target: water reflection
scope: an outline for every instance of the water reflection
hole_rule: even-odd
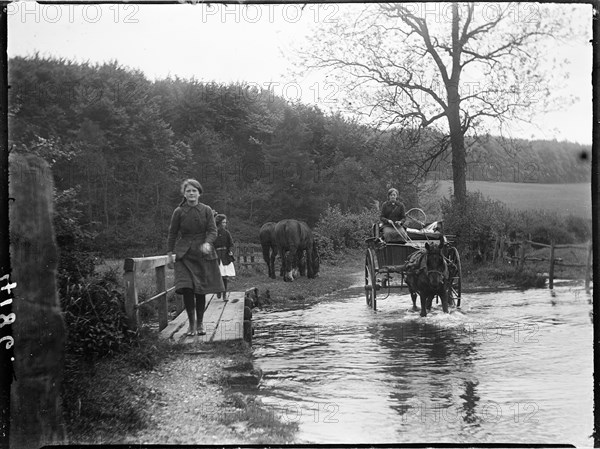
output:
[[[466,424],[473,424],[477,422],[475,410],[480,397],[475,393],[476,380],[471,380],[473,363],[476,353],[477,342],[470,338],[462,324],[457,325],[443,319],[432,322],[408,315],[406,320],[375,323],[367,328],[377,339],[380,346],[386,349],[389,357],[393,362],[384,365],[390,387],[390,407],[399,415],[401,423],[413,427],[444,420],[457,422],[462,419]],[[458,396],[464,401],[462,411],[456,405]]]
[[[588,298],[570,290],[557,288],[554,298],[548,291],[486,293],[469,295],[461,313],[444,314],[434,311],[424,319],[410,311],[410,301],[392,297],[375,313],[367,308],[358,293],[345,292],[307,309],[255,315],[258,332],[255,336],[254,352],[265,377],[260,393],[265,400],[282,408],[282,415],[297,418],[300,441],[322,443],[466,442],[569,443],[590,445],[589,436],[593,428],[592,377],[593,372],[591,310]]]
[[[463,405],[463,418],[466,424],[478,424],[478,417],[476,411],[476,409],[480,399],[480,396],[476,393],[478,382],[470,381],[465,381],[465,391],[460,397],[464,400]]]

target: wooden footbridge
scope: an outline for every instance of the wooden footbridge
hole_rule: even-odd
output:
[[[149,257],[124,259],[124,279],[126,291],[125,308],[132,328],[137,329],[140,325],[140,307],[146,304],[153,303],[157,305],[160,337],[184,343],[230,341],[243,339],[250,342],[252,337],[251,312],[253,301],[245,292],[227,292],[225,299],[219,298],[214,294],[206,294],[206,306],[203,320],[205,335],[187,336],[187,314],[183,311],[169,322],[167,297],[170,292],[174,291],[175,286],[167,287],[167,278],[166,273],[167,255]],[[140,277],[153,269],[157,294],[141,302],[138,301],[138,289]]]
[[[185,342],[213,342],[220,341],[239,340],[244,338],[244,293],[238,292],[232,292],[227,294],[227,298],[224,300],[213,295],[207,295],[207,303],[203,320],[205,335],[195,336],[187,336],[188,324],[187,314],[183,311],[160,332],[161,337],[166,338],[171,338],[176,341]]]

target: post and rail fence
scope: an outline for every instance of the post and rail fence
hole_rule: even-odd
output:
[[[240,267],[249,268],[254,266],[263,263],[262,256],[262,252],[261,245],[257,244],[236,244],[234,250],[235,263],[236,267]]]
[[[564,267],[585,268],[585,292],[590,293],[590,284],[592,280],[592,251],[593,247],[592,242],[584,244],[557,244],[553,241],[549,244],[533,241],[529,239],[517,240],[510,240],[504,237],[498,237],[495,242],[493,254],[493,262],[501,261],[515,264],[517,268],[524,266],[525,262],[530,261],[549,261],[549,267],[548,275],[549,281],[549,288],[553,289],[554,285],[555,267]],[[559,249],[578,249],[587,250],[587,256],[586,263],[565,263],[562,258],[555,257],[555,252]],[[526,249],[535,247],[542,248],[549,248],[550,252],[549,257],[535,257],[526,255]],[[511,249],[516,247],[516,251]]]
[[[136,329],[140,326],[140,307],[150,303],[157,302],[159,329],[161,331],[168,326],[168,294],[175,290],[174,286],[167,287],[166,267],[168,260],[168,255],[134,258],[126,258],[124,262],[125,304],[125,309],[131,328]],[[262,254],[260,244],[237,244],[234,249],[235,262],[236,268],[249,268],[262,263]],[[153,269],[156,288],[156,294],[149,298],[139,302],[139,295],[137,277],[141,272]]]

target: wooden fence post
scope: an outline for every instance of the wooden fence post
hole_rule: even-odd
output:
[[[520,252],[519,257],[520,257],[518,265],[522,271],[523,267],[524,269],[525,257],[525,250],[526,242],[524,239],[520,244]]]
[[[165,265],[155,267],[156,284],[157,292],[163,292],[161,296],[158,299],[158,303],[157,307],[158,309],[159,331],[167,327],[168,323],[168,309],[166,287],[166,278]]]
[[[125,303],[125,309],[132,329],[136,329],[141,325],[140,312],[140,307],[158,300],[157,306],[159,325],[161,330],[168,325],[168,309],[167,296],[169,292],[175,289],[174,286],[168,289],[166,287],[166,271],[167,255],[163,256],[156,256],[137,258],[129,258],[125,259],[124,268],[124,279],[126,292]],[[138,289],[136,284],[138,274],[144,275],[144,273],[154,267],[155,282],[158,293],[155,295],[140,302]]]
[[[591,269],[592,263],[592,252],[593,246],[592,242],[590,242],[589,247],[587,260],[586,265],[585,287],[585,290],[588,295],[590,292]]]
[[[495,264],[497,260],[499,244],[499,237],[497,234],[495,240],[493,253],[492,258],[492,263],[494,263]]]
[[[64,355],[66,339],[66,329],[57,290],[56,271],[58,263],[58,251],[55,240],[52,205],[54,184],[51,169],[45,161],[31,154],[9,153],[5,146],[2,152],[6,162],[11,162],[2,168],[10,171],[10,183],[5,184],[6,197],[15,200],[3,202],[2,206],[7,213],[6,218],[6,250],[10,249],[12,276],[6,264],[2,268],[2,297],[0,321],[2,352],[2,383],[0,387],[2,410],[2,435],[0,439],[0,447],[5,448],[59,447],[68,442],[60,394],[64,381]],[[6,30],[6,10],[0,14],[1,27]],[[15,370],[16,380],[12,378],[12,366]],[[7,261],[8,253],[3,253],[1,257]],[[1,73],[0,78],[6,79]]]
[[[134,265],[130,271],[125,270],[124,279],[126,289],[125,308],[129,321],[130,327],[134,330],[138,328],[140,321],[139,309],[138,308],[138,294],[135,280],[136,274]]]
[[[555,262],[554,258],[555,250],[555,244],[553,239],[551,242],[550,254],[550,258],[549,279],[549,289],[553,289],[554,270]]]

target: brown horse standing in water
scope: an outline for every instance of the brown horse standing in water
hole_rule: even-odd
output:
[[[416,303],[417,294],[419,295],[421,304],[420,315],[424,318],[427,314],[427,310],[431,309],[433,299],[437,294],[442,302],[443,313],[448,313],[448,297],[447,292],[448,270],[447,265],[442,252],[444,248],[441,242],[439,246],[425,243],[425,251],[417,252],[414,257],[420,257],[416,266],[408,270],[405,281],[408,286],[413,304],[413,310],[417,310]]]
[[[314,239],[311,229],[305,222],[292,219],[283,219],[275,225],[275,242],[278,248],[284,272],[284,281],[293,281],[293,276],[292,272],[298,268],[298,265],[302,265],[301,261],[302,253],[306,251],[306,269],[308,278],[315,278],[318,274],[320,263],[316,239]]]
[[[274,279],[276,278],[275,271],[275,261],[278,250],[275,241],[275,222],[267,222],[262,225],[259,232],[259,238],[262,249],[263,258],[268,268],[268,273],[269,277]],[[282,274],[283,276],[283,269]]]

